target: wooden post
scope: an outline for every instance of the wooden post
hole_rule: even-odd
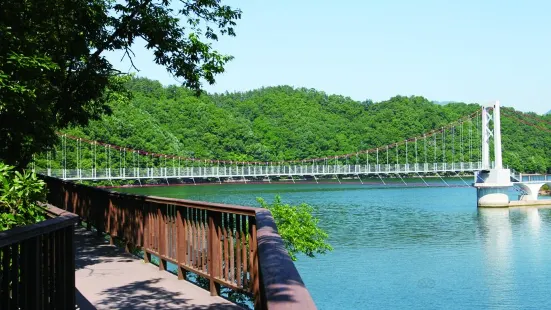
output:
[[[235,248],[234,237],[233,233],[234,233],[235,224],[234,217],[235,215],[230,213],[229,216],[229,226],[228,224],[229,232],[228,236],[229,240],[229,257],[228,276],[228,280],[232,283],[236,282],[235,281]]]
[[[53,231],[55,248],[54,254],[55,282],[55,299],[54,304],[56,309],[62,309],[64,305],[65,299],[65,288],[62,282],[65,280],[64,257],[64,252],[63,245],[64,247],[63,237],[64,235],[62,231],[58,230],[54,232]]]
[[[28,276],[25,279],[31,283],[27,283],[30,294],[27,295],[29,300],[29,309],[43,309],[42,300],[41,286],[42,282],[41,280],[42,274],[42,268],[41,254],[42,246],[41,244],[42,236],[38,236],[32,239],[31,239],[28,245],[29,252],[33,253],[33,257],[29,264]],[[73,280],[74,278],[74,272],[73,275]]]
[[[219,296],[220,292],[220,285],[215,282],[215,278],[220,276],[218,267],[220,259],[219,247],[220,243],[220,237],[217,232],[220,224],[220,213],[212,211],[208,211],[208,256],[208,265],[210,285],[210,290],[211,296]]]
[[[75,288],[75,259],[74,236],[74,226],[70,226],[64,229],[64,239],[65,243],[64,246],[64,250],[65,259],[64,257],[65,279],[66,289],[67,289],[65,297],[65,305],[76,305]]]
[[[166,255],[165,251],[166,233],[165,234],[166,226],[166,218],[160,207],[160,205],[157,205],[158,221],[158,233],[157,233],[159,261],[159,270],[163,271],[166,270],[166,262],[163,258],[164,255]]]
[[[236,256],[236,272],[237,286],[240,287],[242,286],[242,274],[241,260],[242,256],[241,253],[241,249],[243,246],[243,240],[241,237],[242,233],[241,226],[241,221],[242,215],[237,214],[236,217],[235,233],[236,237],[236,250],[235,248]]]
[[[242,258],[241,260],[243,264],[243,287],[246,288],[249,282],[247,278],[248,267],[247,256],[247,224],[247,216],[244,216],[241,222],[241,237],[243,244],[241,248],[242,253]],[[249,240],[250,242],[250,237]]]
[[[249,216],[249,226],[250,240],[249,244],[250,254],[249,258],[250,262],[251,281],[251,285],[254,301],[255,309],[261,309],[261,296],[260,287],[259,270],[257,250],[257,238],[256,221],[254,216]]]
[[[151,222],[150,220],[151,216],[150,211],[150,207],[149,203],[145,202],[144,203],[142,225],[143,233],[144,237],[143,238],[143,245],[142,249],[144,254],[144,262],[146,263],[150,263],[150,254],[148,253],[151,237]]]
[[[108,200],[108,212],[106,224],[106,231],[109,235],[109,243],[110,245],[114,245],[114,237],[115,235],[112,228],[116,226],[116,222],[114,209],[113,202],[111,197],[109,197]]]
[[[185,212],[184,207],[178,206],[176,208],[176,240],[177,244],[176,249],[176,253],[178,273],[178,280],[186,280],[187,273],[185,269],[183,269],[181,265],[185,263],[186,257],[186,250],[187,246],[186,235],[186,224],[184,220],[185,216],[182,212]]]

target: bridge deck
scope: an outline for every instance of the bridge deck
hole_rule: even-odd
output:
[[[79,227],[75,230],[77,304],[81,310],[96,309],[192,309],[196,310],[217,309],[243,309],[220,297],[212,297],[209,292],[198,287],[188,282],[180,280],[175,276],[167,272],[161,271],[155,266],[126,253],[121,249],[111,245],[106,241],[96,237],[91,233]]]

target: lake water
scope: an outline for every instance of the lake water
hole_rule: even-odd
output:
[[[305,202],[314,206],[321,225],[329,234],[334,251],[312,259],[301,256],[296,264],[319,309],[551,309],[551,209],[540,208],[492,209],[476,209],[476,189],[467,187],[388,187],[353,184],[236,184],[221,185],[127,188],[120,191],[150,195],[256,206],[255,197],[262,197],[271,202],[278,193],[285,203],[295,204]]]

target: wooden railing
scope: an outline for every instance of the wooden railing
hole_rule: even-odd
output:
[[[79,220],[76,215],[48,205],[48,214],[51,218],[36,224],[19,227],[6,231],[0,232],[0,309],[71,309],[75,307],[75,263],[73,239],[74,233],[74,224]]]
[[[268,210],[257,208],[119,193],[72,183],[44,176],[49,191],[48,202],[79,215],[88,226],[96,228],[99,234],[108,233],[112,238],[119,238],[125,242],[127,249],[137,247],[143,249],[145,261],[152,262],[152,254],[159,263],[159,270],[167,270],[167,263],[175,264],[179,279],[186,279],[187,273],[191,272],[208,280],[211,295],[219,295],[221,286],[253,296],[255,309],[316,309],[313,301],[292,261],[286,251],[271,214]]]

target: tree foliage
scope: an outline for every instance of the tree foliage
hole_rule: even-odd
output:
[[[121,90],[122,82],[114,77],[119,74],[102,54],[106,51],[122,50],[132,61],[132,45],[144,41],[146,47],[153,52],[155,62],[166,67],[169,72],[182,80],[184,85],[196,93],[200,92],[203,82],[214,83],[215,75],[224,71],[224,65],[232,58],[214,50],[209,42],[217,40],[219,35],[234,35],[235,21],[241,17],[241,11],[222,4],[220,0],[130,0],[122,1],[100,0],[56,0],[51,1],[23,0],[19,1],[1,1],[0,6],[0,99],[0,160],[24,168],[34,153],[45,149],[56,141],[56,130],[72,125],[86,125],[88,121],[110,112],[111,95]]]
[[[318,226],[319,220],[313,216],[313,207],[304,203],[294,206],[282,203],[280,196],[276,196],[273,203],[269,204],[262,198],[256,198],[262,208],[266,208],[272,213],[280,235],[289,254],[293,260],[297,260],[297,254],[302,253],[309,257],[315,257],[316,254],[324,254],[333,249],[327,241],[328,235],[323,229]]]
[[[45,183],[41,180],[37,178],[35,174],[28,171],[22,173],[15,171],[12,166],[8,166],[0,162],[0,231],[10,229],[14,227],[36,223],[45,219],[44,210],[36,203],[45,200]]]

